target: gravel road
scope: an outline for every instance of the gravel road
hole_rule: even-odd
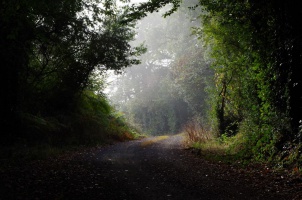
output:
[[[260,199],[266,200],[271,199],[294,199],[286,193],[278,191],[278,187],[274,187],[275,183],[263,180],[262,175],[255,177],[241,169],[234,168],[230,165],[215,163],[205,160],[184,149],[182,145],[183,135],[152,137],[123,143],[119,143],[105,147],[97,148],[87,151],[79,152],[72,156],[61,157],[53,160],[34,162],[25,166],[0,171],[1,178],[0,182],[1,186],[0,199],[92,199],[151,200],[173,200],[195,200]]]

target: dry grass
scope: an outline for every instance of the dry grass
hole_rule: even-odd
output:
[[[184,131],[186,135],[187,139],[187,144],[190,145],[194,143],[206,143],[214,139],[213,135],[205,128],[202,124],[195,121],[191,121],[184,127]]]
[[[203,126],[202,123],[199,122],[195,120],[190,122],[185,126],[184,131],[186,135],[186,146],[193,149],[197,150],[199,153],[213,155],[222,155],[226,154],[227,148],[228,150],[229,144],[228,143],[222,142],[218,139],[220,138],[215,137],[213,133]]]
[[[144,147],[151,145],[162,140],[168,139],[170,137],[168,136],[159,136],[154,138],[153,138],[145,141],[141,143],[141,146]]]

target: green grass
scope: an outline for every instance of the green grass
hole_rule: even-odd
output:
[[[189,146],[189,148],[192,148],[194,153],[195,152],[204,158],[215,162],[221,162],[230,164],[231,163],[243,165],[250,163],[250,160],[246,159],[240,154],[241,152],[242,147],[243,143],[243,139],[242,135],[238,134],[238,135],[231,137],[222,136],[218,138],[213,137],[211,138],[212,139],[193,142],[186,142]]]

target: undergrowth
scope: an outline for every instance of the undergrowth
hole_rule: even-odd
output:
[[[192,151],[200,155],[209,160],[222,162],[229,163],[234,163],[238,164],[239,163],[244,165],[250,163],[250,158],[246,155],[242,155],[245,143],[245,139],[242,134],[237,134],[233,136],[229,136],[228,134],[217,135],[213,130],[211,130],[201,123],[195,120],[189,123],[185,126],[184,130],[186,137],[186,144],[188,148],[192,149]]]
[[[24,113],[19,113],[20,121],[20,133],[17,135],[12,135],[11,138],[1,145],[0,159],[41,159],[60,154],[63,152],[68,151],[82,147],[88,147],[109,144],[118,141],[123,141],[135,139],[141,136],[137,130],[128,124],[124,118],[123,114],[118,112],[110,105],[105,97],[97,95],[90,91],[84,91],[78,100],[76,105],[72,112],[57,112],[52,115],[44,116],[40,114]]]
[[[209,130],[205,129],[199,124],[195,124],[191,123],[185,127],[184,131],[186,135],[186,143],[187,147],[197,154],[202,156],[204,158],[217,162],[222,162],[226,163],[239,165],[243,166],[257,164],[261,164],[269,166],[275,170],[282,170],[286,169],[293,172],[295,174],[302,174],[302,160],[301,153],[302,147],[301,145],[293,146],[289,143],[287,149],[284,148],[283,150],[266,160],[262,159],[261,160],[259,156],[255,156],[255,153],[252,148],[251,139],[241,132],[240,132],[233,136],[229,136],[225,134],[218,136]]]

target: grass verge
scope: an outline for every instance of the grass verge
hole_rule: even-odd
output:
[[[144,147],[149,146],[155,143],[169,138],[170,137],[165,135],[163,136],[158,136],[154,138],[152,138],[141,143],[141,146]]]

